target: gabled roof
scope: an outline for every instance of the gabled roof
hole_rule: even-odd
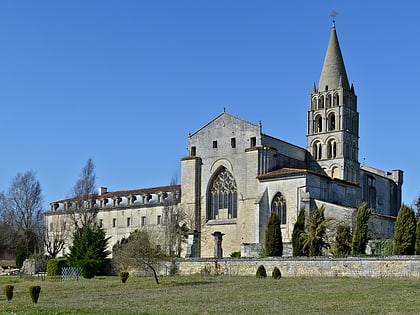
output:
[[[224,116],[226,116],[230,117],[234,119],[250,125],[254,127],[260,127],[260,131],[261,129],[261,125],[254,124],[248,121],[241,119],[236,116],[230,114],[225,111],[219,115],[215,118],[199,129],[195,132],[189,135],[189,136],[193,136],[209,126],[219,119]]]
[[[335,24],[333,24],[329,42],[320,78],[318,86],[318,91],[324,91],[327,85],[329,89],[335,89],[341,87],[345,89],[350,89],[349,82],[348,80],[344,63],[336,32]]]
[[[92,194],[84,198],[86,199],[92,199],[111,198],[127,196],[134,195],[140,195],[155,194],[160,192],[181,191],[181,185],[169,185],[171,186],[166,186],[147,188],[142,189],[126,190],[107,192],[100,195],[98,194]],[[65,199],[53,202],[51,203],[58,203],[69,202],[79,200],[83,197],[73,197],[71,198]]]

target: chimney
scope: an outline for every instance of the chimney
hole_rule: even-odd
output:
[[[99,187],[98,192],[98,194],[99,196],[107,193],[107,188],[105,187]]]

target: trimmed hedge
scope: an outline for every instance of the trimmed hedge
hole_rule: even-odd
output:
[[[47,276],[61,276],[62,274],[62,268],[64,267],[68,267],[67,260],[64,258],[55,258],[53,259],[49,259],[47,263]]]
[[[281,278],[281,273],[278,267],[275,267],[272,272],[272,278],[278,280]]]
[[[257,278],[266,278],[267,276],[266,270],[264,266],[262,265],[260,265],[257,270],[256,275]]]

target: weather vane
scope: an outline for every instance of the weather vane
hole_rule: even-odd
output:
[[[339,13],[334,10],[336,9],[333,9],[330,15],[331,19],[332,17],[333,26],[335,26],[335,19],[338,14]]]

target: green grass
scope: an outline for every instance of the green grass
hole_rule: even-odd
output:
[[[366,278],[285,278],[276,281],[271,278],[259,279],[252,277],[203,277],[199,275],[187,277],[166,277],[160,279],[161,284],[157,285],[153,278],[129,277],[127,283],[122,284],[118,277],[99,277],[89,280],[69,281],[63,282],[59,281],[23,280],[11,277],[1,277],[0,314],[146,314],[338,314],[420,314],[420,279]],[[42,288],[38,304],[32,303],[29,293],[29,285],[39,284]],[[2,291],[5,284],[14,284],[14,297],[9,303]]]

